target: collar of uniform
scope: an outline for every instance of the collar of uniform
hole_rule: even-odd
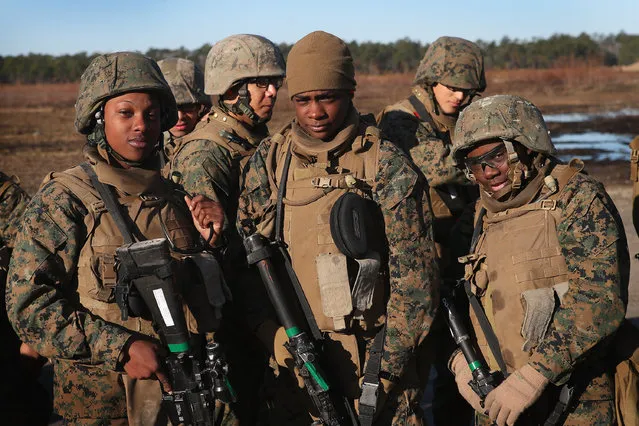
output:
[[[127,195],[138,195],[154,193],[158,194],[163,187],[159,168],[147,169],[137,167],[133,167],[126,169],[112,166],[105,161],[95,147],[86,145],[84,151],[85,158],[95,167],[96,173],[100,182],[113,186],[119,191]]]
[[[455,126],[457,120],[457,116],[451,116],[440,112],[438,108],[437,110],[433,104],[434,100],[434,94],[429,93],[429,91],[420,86],[414,86],[412,89],[413,94],[417,97],[427,110],[434,123],[438,128],[437,130],[444,132],[449,132],[452,140]],[[428,121],[427,117],[420,117],[422,121]]]
[[[251,127],[231,116],[218,107],[214,105],[207,117],[208,121],[214,120],[223,126],[228,128],[230,132],[245,140],[255,147],[265,138],[268,136],[268,129],[266,124],[261,124]]]
[[[345,120],[343,127],[330,141],[325,141],[311,137],[305,130],[294,121],[291,126],[292,148],[294,154],[310,163],[318,162],[323,163],[327,162],[329,155],[338,156],[350,147],[350,142],[359,134],[360,122],[359,112],[352,106],[351,109]]]

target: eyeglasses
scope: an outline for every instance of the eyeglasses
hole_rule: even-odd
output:
[[[197,112],[200,108],[200,104],[188,103],[190,104],[184,104],[178,105],[178,110],[184,113],[192,113]]]
[[[257,77],[253,78],[247,80],[247,82],[255,85],[260,88],[268,88],[271,84],[277,89],[281,88],[283,84],[283,77]]]
[[[508,157],[506,148],[504,144],[500,144],[483,155],[476,157],[466,157],[464,162],[468,170],[474,174],[483,173],[486,166],[497,169],[503,166],[507,163]]]
[[[463,93],[464,97],[474,97],[476,93],[476,89],[466,89],[450,86],[443,84],[441,85],[445,86],[448,90],[455,92],[459,92]]]

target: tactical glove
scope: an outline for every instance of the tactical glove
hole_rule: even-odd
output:
[[[449,365],[450,371],[454,374],[458,389],[458,390],[461,395],[473,408],[476,412],[484,413],[485,409],[481,405],[480,399],[470,386],[469,383],[473,378],[472,373],[461,351],[457,351],[450,360]]]
[[[485,406],[491,420],[497,423],[498,426],[510,425],[514,425],[519,416],[538,399],[549,382],[545,377],[531,366],[526,364],[506,378],[506,380],[494,390],[487,395]]]

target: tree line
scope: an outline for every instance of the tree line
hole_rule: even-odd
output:
[[[577,36],[557,34],[545,39],[519,40],[505,37],[498,41],[475,41],[484,51],[486,67],[492,69],[545,68],[586,65],[593,66],[601,65],[605,66],[626,65],[639,61],[639,35],[632,35],[621,32],[616,35],[589,34],[583,33]],[[78,81],[83,71],[98,53],[81,52],[73,55],[65,55],[57,56],[38,54],[11,56],[0,56],[0,83],[58,83]],[[411,73],[415,71],[429,44],[404,38],[390,43],[368,42],[348,42],[353,56],[357,72],[366,74]],[[198,49],[190,50],[183,47],[176,49],[165,49],[151,48],[145,54],[157,60],[169,57],[181,57],[191,59],[203,67],[211,44],[205,44]],[[292,46],[291,44],[283,43],[279,45],[286,58]]]

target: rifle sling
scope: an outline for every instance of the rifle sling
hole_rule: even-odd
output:
[[[120,205],[117,201],[111,189],[103,183],[99,181],[98,177],[93,168],[87,161],[80,164],[81,167],[89,177],[94,187],[98,192],[107,210],[116,224],[124,240],[125,244],[130,244],[134,242],[133,236],[120,210]]]
[[[501,352],[499,342],[489,321],[482,307],[474,293],[472,291],[470,281],[464,280],[464,288],[469,299],[470,305],[476,316],[492,353],[504,377],[508,376],[507,368]],[[473,253],[480,237],[483,225],[483,219],[486,213],[486,209],[482,207],[479,213],[477,221],[475,225],[471,242],[469,253]]]
[[[359,399],[359,418],[360,426],[372,426],[374,415],[376,410],[380,381],[380,373],[386,330],[386,322],[382,327],[376,335],[370,349],[369,358],[365,368],[361,395]]]
[[[275,240],[282,256],[287,273],[295,291],[297,299],[307,321],[308,326],[313,337],[316,341],[321,342],[323,337],[315,319],[312,310],[297,276],[292,266],[288,252],[283,237],[283,224],[284,216],[283,201],[286,191],[286,184],[288,177],[288,172],[292,156],[292,151],[289,147],[285,160],[279,184],[276,208],[276,219],[275,217],[276,227]]]

